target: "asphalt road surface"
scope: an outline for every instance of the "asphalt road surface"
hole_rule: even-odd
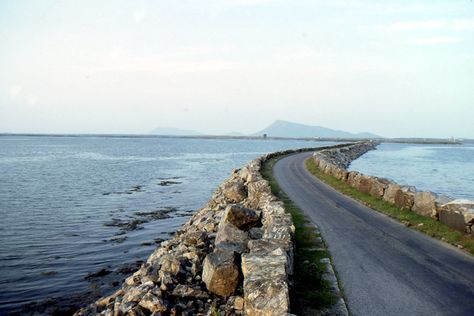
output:
[[[398,222],[389,218],[338,192],[314,177],[305,168],[304,162],[312,153],[303,153],[288,156],[277,162],[273,169],[274,175],[281,188],[304,212],[313,222],[317,224],[333,258],[334,264],[344,291],[350,312],[354,315],[474,315],[474,258],[451,246],[407,228]]]

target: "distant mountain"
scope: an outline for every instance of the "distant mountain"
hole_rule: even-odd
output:
[[[270,137],[288,137],[292,138],[305,137],[337,138],[381,138],[377,135],[372,133],[365,132],[359,133],[352,133],[344,131],[336,130],[319,126],[313,126],[290,122],[281,120],[277,120],[266,128],[253,135],[259,136],[266,134]]]
[[[169,127],[160,127],[155,129],[150,133],[155,135],[178,136],[195,136],[202,135],[201,133],[191,130],[182,129]]]

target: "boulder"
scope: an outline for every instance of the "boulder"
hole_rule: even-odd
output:
[[[400,190],[398,190],[395,196],[395,205],[400,208],[403,209],[411,210],[414,204],[414,202],[415,192],[416,192],[414,187],[403,186]]]
[[[243,201],[247,196],[246,188],[242,181],[236,180],[238,181],[231,181],[224,184],[223,189],[224,196],[226,200],[227,201],[231,203],[239,203]]]
[[[263,315],[267,316],[276,315],[287,315],[289,308],[289,297],[288,280],[286,274],[286,257],[283,255],[277,255],[273,256],[256,254],[247,254],[242,257],[242,269],[244,276],[244,289],[245,313],[250,316],[257,315]]]
[[[401,186],[395,183],[389,183],[387,187],[385,191],[384,190],[383,200],[389,203],[394,204],[395,204],[395,198],[399,190],[401,190]]]
[[[371,181],[370,189],[369,190],[369,194],[374,197],[379,199],[383,198],[386,189],[390,183],[390,181],[386,179],[373,177]]]
[[[249,250],[252,255],[269,256],[285,256],[286,258],[281,257],[280,259],[286,261],[286,271],[289,275],[293,275],[293,265],[294,259],[293,244],[284,240],[272,239],[263,238],[265,239],[253,240],[249,241]]]
[[[268,200],[272,198],[271,189],[266,180],[260,180],[249,183],[247,188],[248,190],[248,200],[245,206],[254,209],[260,209],[263,201],[267,196]]]
[[[361,176],[360,172],[352,171],[348,173],[347,182],[348,185],[354,188],[356,188],[358,187]]]
[[[373,178],[369,176],[364,175],[360,175],[359,178],[358,184],[356,188],[358,191],[367,194],[369,194],[370,191],[372,186]]]
[[[241,206],[237,205],[231,205],[227,207],[224,217],[226,221],[232,224],[241,230],[247,231],[258,224],[260,220],[260,214],[251,209],[245,208]]]
[[[241,249],[237,251],[240,253],[245,251],[246,249],[249,238],[248,232],[243,231],[239,229],[234,225],[224,220],[219,226],[215,241],[216,246],[223,243],[226,244],[231,244],[235,246],[235,250]]]
[[[349,173],[347,170],[341,168],[337,168],[335,175],[336,178],[342,181],[346,181]]]
[[[437,195],[431,192],[426,192],[416,192],[414,196],[414,204],[412,210],[419,215],[428,216],[433,218],[437,218],[436,201]]]
[[[474,201],[467,200],[463,199],[458,199],[443,205],[440,210],[439,215],[439,220],[452,228],[465,233],[472,233],[474,222]]]
[[[239,281],[239,270],[236,264],[236,257],[234,252],[230,251],[217,251],[207,255],[204,261],[202,279],[209,291],[218,295],[225,297],[231,296],[235,291]]]

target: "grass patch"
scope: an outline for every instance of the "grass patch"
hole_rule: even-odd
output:
[[[373,209],[400,221],[407,226],[421,232],[464,249],[474,256],[474,238],[457,231],[442,223],[431,218],[419,215],[409,210],[403,210],[388,202],[375,198],[368,194],[362,193],[340,180],[332,176],[324,174],[316,165],[313,159],[310,158],[306,160],[306,166],[309,171],[319,179],[342,193],[351,197],[361,202],[367,206]]]
[[[284,193],[280,188],[273,175],[272,169],[274,165],[281,157],[275,157],[263,163],[261,174],[269,183],[273,194],[284,203],[286,211],[292,215],[293,222],[295,226],[295,249],[294,276],[294,285],[290,293],[292,312],[301,315],[312,315],[319,311],[332,305],[339,299],[332,293],[328,282],[322,279],[322,275],[325,271],[325,265],[320,263],[320,259],[330,257],[326,248],[320,237],[319,231],[315,227],[306,217],[302,212]]]

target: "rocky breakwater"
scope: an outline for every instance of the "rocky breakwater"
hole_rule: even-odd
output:
[[[260,170],[262,162],[276,154],[272,154],[255,160],[240,170],[235,170],[230,178],[220,185],[206,206],[197,212],[176,234],[173,239],[161,243],[139,270],[125,280],[121,288],[111,295],[103,298],[78,311],[75,315],[251,315],[286,315],[289,311],[289,290],[293,267],[293,250],[294,228],[290,214],[286,213],[283,204],[272,195],[268,182],[261,177]]]
[[[453,228],[464,233],[472,234],[474,219],[474,201],[458,199],[454,199],[444,195],[438,195],[432,192],[422,191],[418,191],[414,186],[403,186],[396,183],[391,180],[367,175],[354,171],[348,171],[347,168],[351,162],[359,157],[368,151],[375,149],[378,143],[369,141],[351,144],[338,148],[330,148],[313,153],[314,160],[318,168],[324,173],[345,182],[359,191],[370,195],[374,197],[395,205],[400,208],[412,211],[420,215],[427,216],[440,221]]]

